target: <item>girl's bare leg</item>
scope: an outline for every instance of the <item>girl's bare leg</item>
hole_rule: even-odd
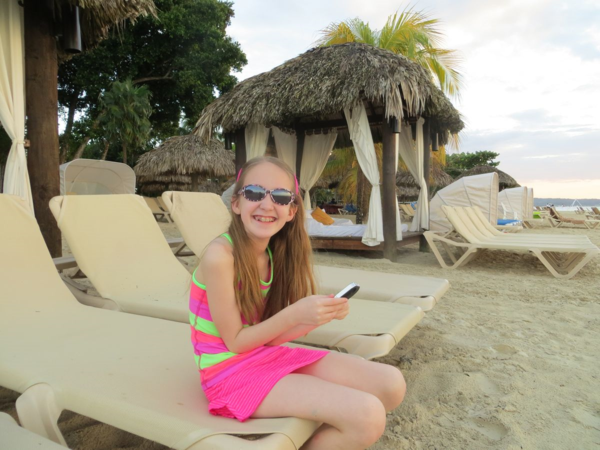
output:
[[[366,392],[376,396],[382,402],[387,412],[395,409],[403,400],[406,390],[406,384],[400,371],[395,367],[385,364],[364,360],[350,355],[333,352],[314,363],[299,369],[294,373],[298,373],[315,376],[330,382]]]
[[[376,442],[385,430],[386,414],[383,404],[377,397],[369,393],[327,381],[316,376],[293,373],[281,379],[274,387],[251,417],[257,418],[293,416],[324,423],[303,447],[303,450],[322,449],[332,450],[337,449],[349,450],[354,449],[364,449]]]

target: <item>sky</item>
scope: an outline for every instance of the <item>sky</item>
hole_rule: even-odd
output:
[[[441,47],[457,50],[463,59],[459,67],[465,84],[458,99],[451,99],[467,125],[462,132],[459,150],[469,152],[488,150],[499,153],[500,169],[512,176],[522,185],[534,188],[535,197],[572,198],[600,198],[600,0],[503,0],[423,0],[412,3],[386,0],[234,0],[235,16],[227,33],[239,42],[248,59],[248,65],[236,76],[241,80],[271,69],[311,48],[322,30],[331,23],[358,17],[377,30],[383,27],[389,15],[410,6],[440,20],[440,28],[446,36]]]

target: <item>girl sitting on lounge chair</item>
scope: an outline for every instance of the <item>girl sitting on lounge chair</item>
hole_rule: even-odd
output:
[[[239,419],[294,416],[323,423],[303,448],[348,449],[368,447],[378,440],[385,428],[386,412],[397,407],[405,395],[405,383],[401,373],[394,367],[339,353],[303,348],[292,348],[280,345],[299,337],[332,320],[342,320],[348,313],[348,300],[330,295],[310,295],[316,291],[311,265],[311,245],[304,226],[304,211],[295,176],[286,164],[276,158],[262,157],[249,160],[239,172],[232,199],[232,222],[228,232],[209,243],[193,278],[190,302],[190,318],[196,359],[211,414]]]

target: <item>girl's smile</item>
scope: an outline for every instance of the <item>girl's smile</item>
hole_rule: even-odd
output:
[[[295,214],[295,204],[283,205],[273,202],[271,195],[266,195],[261,201],[249,201],[240,194],[232,203],[232,211],[239,215],[250,238],[259,244],[263,252],[271,237],[281,230],[285,224],[293,219]],[[285,171],[271,163],[266,162],[250,168],[244,175],[244,185],[259,185],[268,190],[282,188],[289,189],[291,193],[295,191],[295,183]]]

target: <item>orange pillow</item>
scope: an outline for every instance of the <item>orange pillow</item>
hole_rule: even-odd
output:
[[[335,221],[324,211],[320,208],[318,207],[316,208],[315,208],[311,215],[315,220],[325,225],[332,225]]]

